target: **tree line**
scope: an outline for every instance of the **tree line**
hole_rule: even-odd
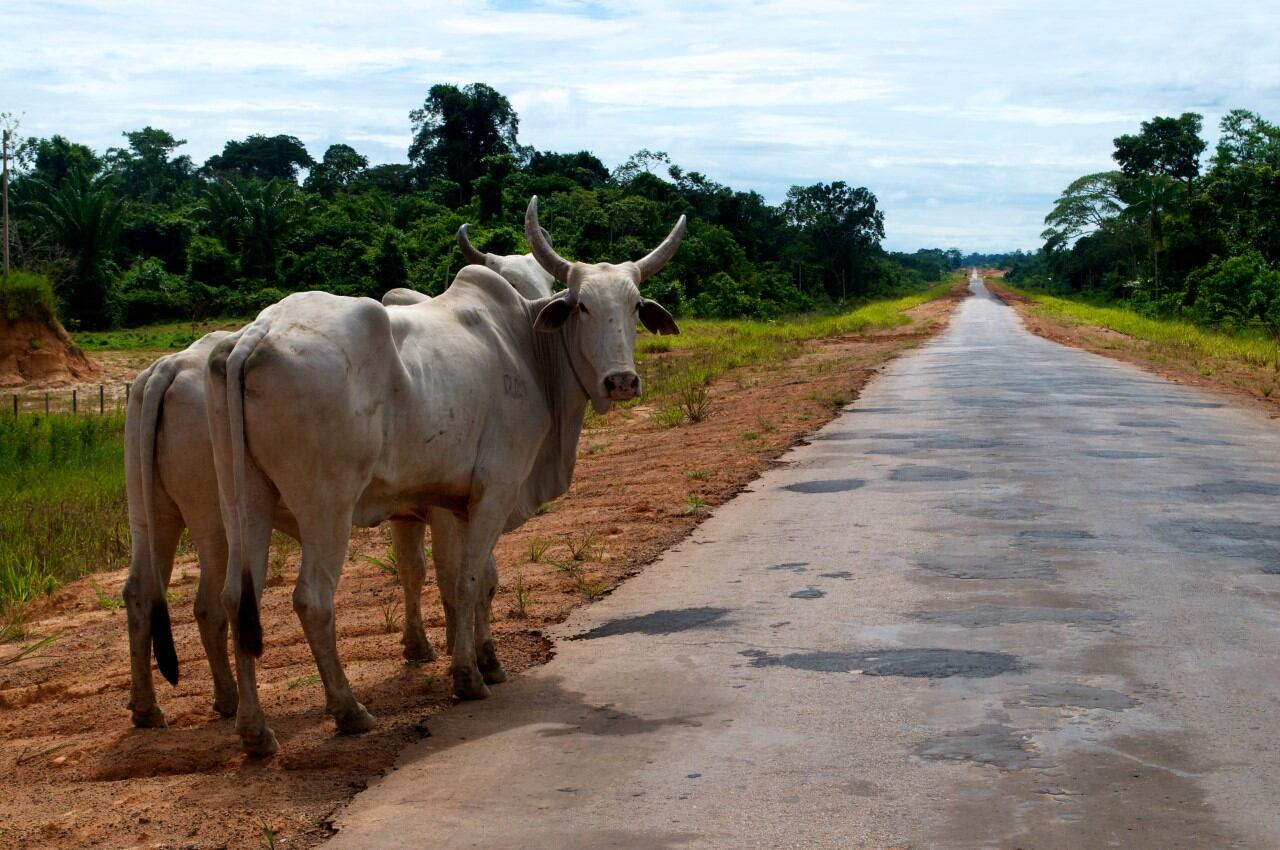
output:
[[[1231,329],[1258,327],[1280,337],[1280,128],[1251,111],[1237,109],[1222,118],[1219,140],[1206,162],[1207,143],[1202,136],[1202,115],[1190,113],[1142,122],[1139,132],[1114,138],[1115,170],[1081,176],[1066,188],[1045,219],[1044,246],[1037,254],[1012,258],[1010,279],[1055,291],[1119,300],[1146,314],[1188,318],[1199,323]]]
[[[320,289],[346,295],[379,297],[387,289],[403,286],[438,294],[464,263],[454,238],[461,223],[472,222],[471,238],[482,250],[503,254],[523,251],[522,214],[530,194],[542,196],[542,218],[563,255],[586,260],[643,255],[683,212],[689,215],[689,233],[676,259],[645,290],[676,313],[698,316],[768,318],[833,302],[890,293],[939,278],[961,264],[959,251],[926,250],[907,255],[883,251],[884,216],[872,191],[840,181],[792,187],[781,204],[770,204],[757,192],[735,190],[673,163],[663,152],[641,150],[612,171],[590,151],[567,153],[536,150],[518,143],[519,117],[507,98],[486,84],[465,85],[436,85],[409,118],[413,132],[405,163],[373,165],[349,144],[332,144],[316,159],[296,137],[255,135],[231,141],[201,165],[179,151],[187,142],[153,126],[123,133],[124,144],[100,153],[60,135],[27,139],[18,146],[11,240],[16,267],[51,280],[64,320],[74,327],[132,326],[167,319],[249,315],[293,291]]]

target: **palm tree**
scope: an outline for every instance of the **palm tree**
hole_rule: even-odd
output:
[[[1159,174],[1144,174],[1129,182],[1124,193],[1124,199],[1127,205],[1123,213],[1127,219],[1146,227],[1151,258],[1155,299],[1160,296],[1160,253],[1164,246],[1164,220],[1167,215],[1180,207],[1186,194],[1186,186],[1175,179]]]
[[[215,233],[228,249],[239,253],[242,272],[245,276],[274,282],[278,276],[278,263],[285,244],[300,220],[304,207],[292,185],[285,181],[276,179],[268,182],[246,182],[235,184],[224,179],[210,186],[204,198],[204,215]]]
[[[51,238],[69,257],[73,267],[61,293],[67,317],[87,327],[99,327],[109,324],[109,295],[114,266],[112,258],[118,242],[125,208],[125,200],[113,191],[111,178],[104,176],[90,177],[76,170],[57,189],[35,178],[30,179],[38,191],[37,198],[29,202],[29,215],[45,224]]]

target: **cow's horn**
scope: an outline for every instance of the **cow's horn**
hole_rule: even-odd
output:
[[[537,196],[532,196],[525,215],[524,232],[526,239],[537,262],[556,279],[567,283],[572,264],[557,254],[552,247],[546,233],[539,225],[538,219]]]
[[[646,280],[656,275],[671,260],[679,246],[685,233],[687,221],[686,216],[682,215],[669,234],[660,245],[649,254],[635,263],[640,272],[641,280]]]
[[[469,239],[468,232],[469,225],[465,223],[459,228],[457,235],[457,240],[463,255],[469,264],[483,265],[487,265],[487,258],[486,254],[476,249]]]

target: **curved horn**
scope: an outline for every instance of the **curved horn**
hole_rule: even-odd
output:
[[[572,264],[558,255],[554,250],[538,222],[538,199],[536,195],[531,198],[525,216],[524,231],[525,237],[537,262],[549,273],[558,280],[567,283]]]
[[[634,263],[640,271],[641,281],[646,280],[656,275],[669,262],[676,252],[683,238],[686,229],[687,221],[686,216],[682,215],[669,234],[660,245],[649,254]]]
[[[487,265],[487,255],[474,247],[470,240],[467,232],[469,224],[464,223],[457,232],[457,241],[464,257],[469,264]]]
[[[542,234],[546,240],[548,245],[553,245],[553,241],[550,233],[544,228],[540,226],[539,229]]]

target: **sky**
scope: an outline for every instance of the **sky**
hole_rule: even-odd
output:
[[[349,143],[375,163],[404,162],[411,134],[409,116],[433,84],[485,82],[508,96],[520,115],[520,142],[546,151],[592,150],[612,168],[641,148],[666,151],[680,166],[779,203],[790,185],[841,180],[872,189],[886,215],[886,248],[958,247],[968,252],[1034,248],[1053,199],[1075,176],[1111,168],[1112,139],[1153,116],[1200,112],[1211,141],[1223,113],[1245,107],[1280,122],[1280,2],[1004,2],[977,0],[883,2],[671,0],[460,0],[185,2],[166,0],[2,0],[0,30],[8,35],[0,55],[0,111],[19,114],[22,136],[64,135],[100,150],[123,143],[121,132],[155,125],[189,141],[182,151],[201,163],[230,139],[255,133],[296,135],[318,159],[329,143]]]

